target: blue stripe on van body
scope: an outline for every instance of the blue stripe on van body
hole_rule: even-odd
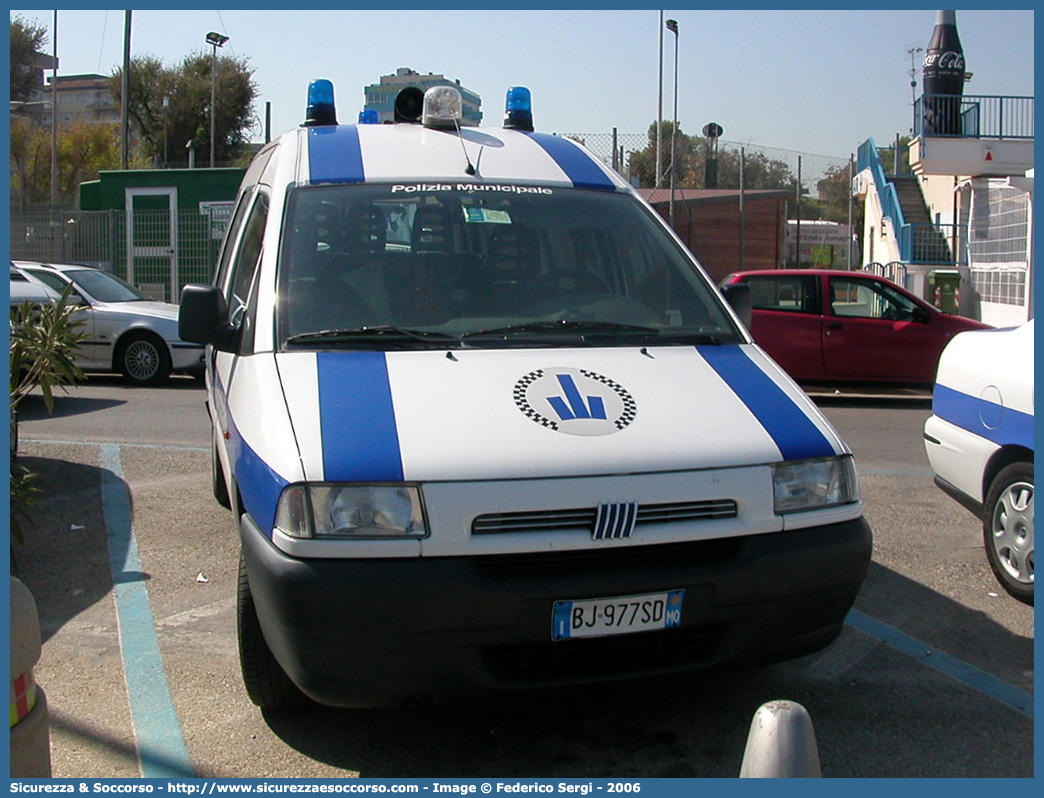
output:
[[[319,419],[323,453],[324,480],[329,481],[403,481],[403,469],[385,354],[380,352],[319,352],[317,356]]]
[[[615,191],[615,185],[592,158],[574,143],[566,138],[540,133],[529,133],[529,137],[542,147],[571,180],[575,187],[580,188]]]
[[[361,148],[357,126],[326,126],[309,128],[308,137],[309,181],[313,183],[359,183],[365,180]]]
[[[785,461],[834,456],[837,452],[825,436],[806,414],[746,353],[739,345],[697,346],[699,353],[747,407],[772,438]]]
[[[933,394],[933,412],[936,416],[965,430],[999,445],[1018,445],[1034,451],[1034,416],[1017,410],[990,402],[936,383]]]
[[[230,429],[236,454],[233,466],[239,495],[246,511],[260,528],[271,538],[273,530],[276,511],[280,495],[288,482],[270,467],[243,439],[234,425],[230,423]]]

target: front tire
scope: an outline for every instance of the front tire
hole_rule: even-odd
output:
[[[169,377],[172,367],[170,354],[165,343],[156,336],[145,333],[136,333],[128,336],[121,342],[117,356],[117,365],[125,380],[134,385],[144,386],[162,383]]]
[[[1033,521],[1034,467],[1032,463],[1019,462],[1007,466],[1000,471],[991,483],[984,506],[983,519],[984,542],[989,563],[999,582],[1010,595],[1030,605],[1034,604],[1034,544]]]
[[[252,702],[262,709],[298,709],[306,706],[311,702],[292,682],[274,657],[265,640],[260,626],[248,581],[245,559],[241,550],[239,562],[239,574],[237,594],[237,628],[241,670],[246,691]]]

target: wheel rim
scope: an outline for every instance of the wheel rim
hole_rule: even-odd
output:
[[[156,375],[159,367],[159,354],[155,346],[146,340],[138,340],[129,344],[124,356],[124,360],[128,374],[135,380],[144,381],[151,379]]]
[[[1032,483],[1020,481],[1007,486],[1001,494],[993,514],[991,532],[998,563],[1009,575],[1020,583],[1034,584],[1034,544],[1033,519],[1034,487]]]

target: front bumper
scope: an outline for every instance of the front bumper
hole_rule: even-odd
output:
[[[266,641],[278,661],[301,690],[319,703],[350,707],[397,705],[411,699],[431,700],[481,690],[576,684],[666,673],[736,662],[754,664],[788,659],[818,650],[836,638],[869,567],[872,537],[865,518],[793,531],[697,542],[559,553],[389,559],[297,559],[283,554],[244,514],[240,534],[251,590]],[[679,628],[608,637],[551,642],[552,607],[555,600],[624,596],[684,588],[683,622]]]

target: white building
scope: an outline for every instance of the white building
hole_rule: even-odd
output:
[[[887,275],[901,278],[909,288],[930,301],[938,274],[959,274],[959,312],[997,326],[1013,326],[1033,317],[1033,97],[976,97],[946,98],[960,103],[960,130],[946,134],[924,133],[921,110],[927,98],[921,97],[915,105],[915,136],[909,147],[910,175],[887,175],[872,138],[861,146],[853,192],[864,202],[863,263],[884,264]]]

